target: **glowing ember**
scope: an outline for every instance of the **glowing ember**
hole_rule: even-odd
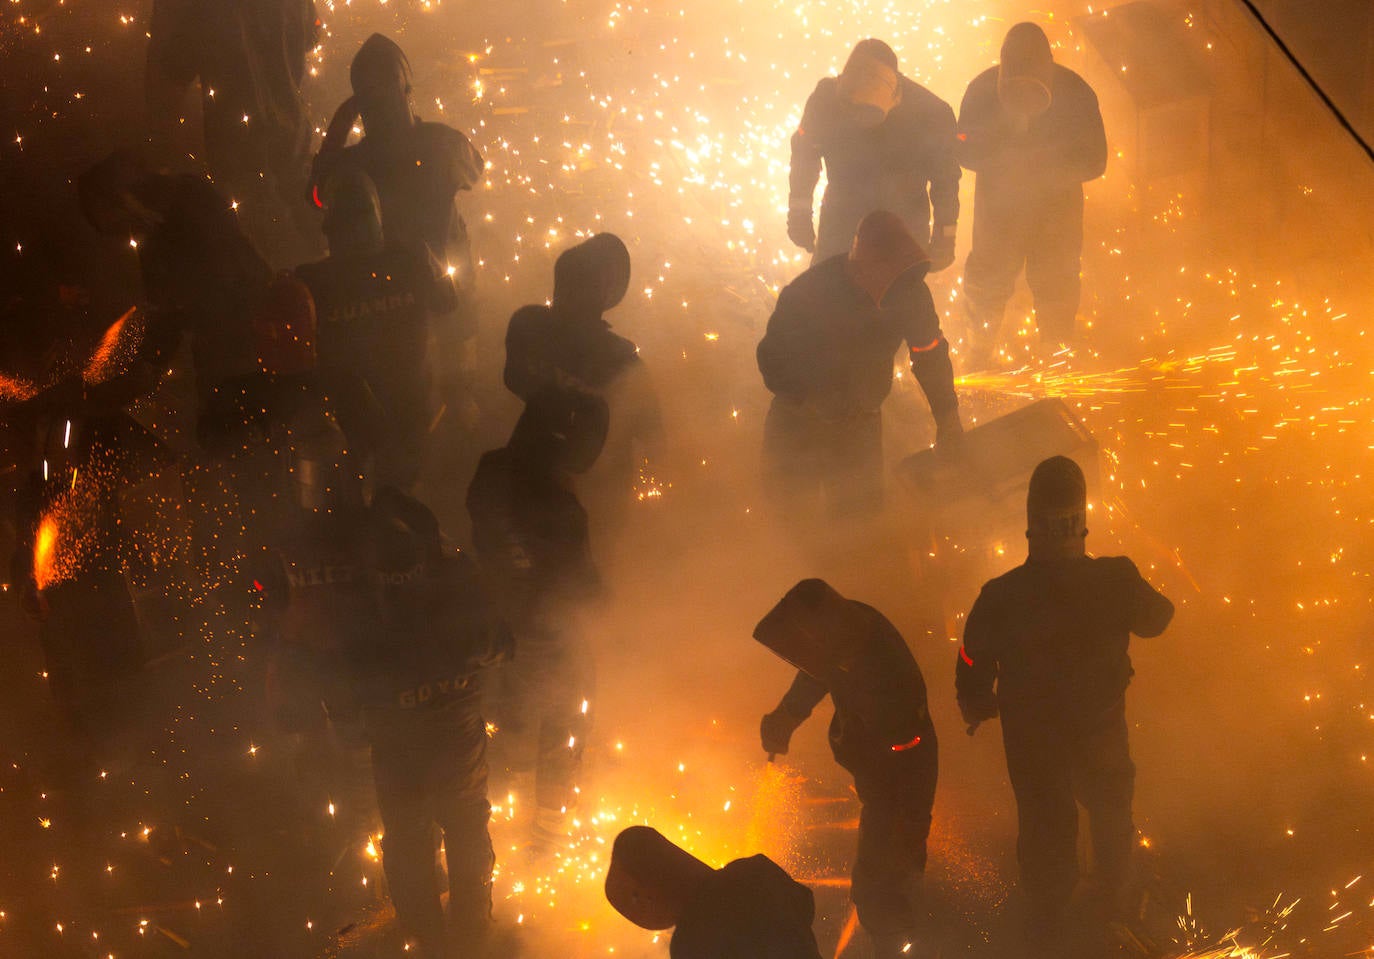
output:
[[[133,355],[142,332],[137,322],[131,323],[137,308],[132,306],[106,330],[83,372],[83,380],[89,384],[104,382],[121,373]]]
[[[50,513],[42,517],[35,537],[33,556],[33,567],[34,577],[39,589],[45,589],[69,574],[60,563],[58,555],[59,535],[59,525],[56,517]]]

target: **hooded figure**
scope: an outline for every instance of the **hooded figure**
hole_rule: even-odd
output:
[[[1052,954],[1078,874],[1076,845],[1079,803],[1088,811],[1098,890],[1112,906],[1128,880],[1134,829],[1131,816],[1134,774],[1128,742],[1124,697],[1132,672],[1128,649],[1130,635],[1153,637],[1163,632],[1173,616],[1173,605],[1144,579],[1127,557],[1090,558],[1085,551],[1087,505],[1085,477],[1076,462],[1061,456],[1042,461],[1031,477],[1027,501],[1028,558],[1024,564],[985,585],[969,613],[956,668],[957,699],[965,721],[973,725],[1001,716],[1009,776],[1017,801],[1019,821],[1018,855],[1024,892],[1030,907],[1028,932],[1037,946]]]
[[[610,420],[604,455],[581,484],[602,538],[610,537],[621,523],[643,462],[658,455],[662,426],[656,390],[635,344],[615,333],[603,315],[623,301],[630,281],[630,255],[624,243],[616,235],[602,232],[562,252],[556,260],[551,306],[523,306],[512,315],[507,331],[504,382],[511,392],[527,401],[545,388],[570,389],[603,397],[609,408]]]
[[[484,160],[467,137],[451,126],[419,119],[412,108],[411,67],[404,53],[394,41],[375,33],[360,48],[349,69],[353,95],[336,110],[311,171],[311,197],[316,206],[323,206],[329,177],[349,165],[364,172],[375,186],[381,209],[383,235],[388,245],[413,247],[423,245],[432,261],[432,273],[452,277],[456,294],[443,311],[431,317],[431,334],[437,351],[434,366],[438,406],[447,414],[440,440],[446,447],[461,440],[475,409],[469,384],[475,365],[475,271],[467,227],[458,208],[458,194],[476,187],[484,175]],[[365,136],[354,144],[346,145],[353,127],[361,119]]]
[[[454,268],[457,280],[465,289],[473,279],[466,226],[457,208],[457,192],[474,188],[485,168],[481,157],[466,136],[447,125],[420,120],[413,111],[410,63],[401,48],[387,37],[374,33],[360,48],[349,69],[353,95],[340,106],[332,120],[312,171],[313,197],[317,205],[322,205],[321,191],[333,170],[352,163],[373,180],[381,203],[383,227],[387,241],[422,241],[440,265]],[[361,119],[365,136],[354,145],[346,145],[351,128]]]
[[[811,927],[815,915],[812,893],[765,856],[759,855],[734,861],[716,870],[675,845],[649,826],[634,826],[621,831],[614,843],[605,883],[606,898],[621,915],[642,928],[658,931],[676,927],[669,946],[671,959],[819,959],[820,954]]]
[[[1042,29],[1033,23],[1018,23],[1008,31],[1001,52],[1001,63],[977,76],[967,88],[959,112],[959,162],[976,175],[973,245],[965,267],[964,288],[973,345],[972,367],[981,369],[991,362],[1006,306],[1023,265],[1033,298],[1042,343],[1051,348],[1073,340],[1075,315],[1079,304],[1084,184],[1103,175],[1108,153],[1097,96],[1078,74],[1054,62],[1050,44]]]
[[[861,218],[875,210],[894,211],[928,252],[933,272],[952,264],[959,207],[958,186],[961,173],[956,155],[955,120],[951,106],[899,72],[896,54],[882,40],[865,39],[855,47],[839,77],[822,78],[807,101],[799,127],[792,137],[788,234],[794,243],[813,254],[813,265],[847,250]],[[819,237],[813,225],[813,195],[823,165],[828,179],[821,207]]]
[[[378,484],[409,490],[416,482],[424,465],[434,412],[431,335],[439,319],[452,309],[456,294],[450,277],[436,274],[423,243],[385,240],[380,202],[372,180],[356,166],[338,169],[323,185],[324,227],[330,250],[328,259],[299,267],[296,272],[312,292],[319,318],[320,366],[328,375],[354,378],[366,384],[375,401],[382,426],[375,451]],[[356,431],[346,422],[345,429],[352,435]]]
[[[416,500],[388,488],[379,492],[372,504],[369,569],[378,610],[374,628],[355,634],[344,656],[370,742],[378,805],[384,832],[382,860],[397,917],[406,933],[419,941],[422,955],[451,955],[456,947],[479,954],[491,926],[491,877],[495,860],[488,830],[487,735],[481,695],[483,674],[511,657],[513,638],[480,580],[471,558],[445,550],[434,514]],[[434,862],[442,836],[449,894],[446,917]]]
[[[479,954],[490,927],[493,854],[488,828],[486,730],[480,694],[482,674],[511,655],[512,637],[481,584],[473,560],[445,549],[436,518],[423,504],[389,487],[369,498],[362,492],[341,431],[324,428],[301,436],[295,471],[301,478],[302,523],[279,554],[279,567],[254,583],[280,621],[271,684],[283,691],[277,717],[293,724],[318,722],[322,696],[332,720],[360,718],[370,747],[378,810],[383,827],[382,862],[401,931],[427,956],[446,956],[459,944]],[[448,905],[444,908],[435,860],[442,839],[446,862]]]
[[[567,813],[574,805],[590,713],[593,673],[590,655],[576,625],[575,612],[599,593],[599,575],[592,559],[587,517],[572,487],[571,478],[595,462],[606,436],[608,414],[604,401],[592,394],[550,389],[531,397],[505,448],[484,453],[466,496],[477,556],[515,633],[522,655],[497,674],[493,698],[508,766],[519,778],[533,777],[536,842],[548,848],[567,844]]]
[[[550,307],[524,306],[511,317],[506,337],[505,385],[524,401],[545,387],[569,387],[604,395],[613,382],[639,363],[637,346],[614,333],[602,315],[622,302],[630,280],[630,256],[623,242],[615,234],[601,233],[563,252],[555,261],[553,302]]]
[[[832,514],[876,509],[882,502],[882,454],[880,406],[891,390],[893,357],[900,343],[906,343],[912,370],[929,403],[937,428],[936,445],[950,444],[961,432],[949,353],[925,278],[929,263],[924,251],[895,214],[880,211],[866,215],[855,234],[849,255],[831,257],[803,273],[782,290],[756,357],[766,387],[775,395],[765,425],[764,449],[767,471],[778,493],[790,499],[825,492]]]
[[[834,759],[854,776],[855,788],[862,805],[857,852],[852,877],[852,896],[860,922],[873,939],[878,959],[896,959],[909,953],[917,937],[917,900],[912,891],[923,875],[938,769],[938,744],[927,706],[926,689],[921,671],[897,629],[874,608],[845,598],[819,579],[800,581],[756,627],[755,638],[798,669],[794,681],[776,709],[762,718],[762,746],[770,755],[787,753],[792,734],[828,694],[836,707],[829,735]]]

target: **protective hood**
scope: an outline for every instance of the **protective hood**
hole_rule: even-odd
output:
[[[1059,539],[1082,538],[1086,533],[1086,514],[1087,494],[1085,477],[1079,465],[1069,457],[1055,456],[1041,462],[1034,471],[1030,480],[1027,499],[1027,521],[1028,535]]]
[[[629,251],[619,237],[610,233],[600,233],[563,252],[555,262],[552,310],[561,317],[578,319],[593,316],[597,317],[619,304],[628,290],[631,266]]]
[[[398,82],[403,82],[405,90],[410,90],[412,83],[412,71],[408,59],[397,43],[382,34],[373,34],[364,42],[350,65],[350,81],[353,94],[358,97],[366,97],[379,91],[385,91]]]
[[[651,930],[665,930],[676,925],[696,890],[716,870],[668,840],[656,830],[646,826],[633,826],[622,831],[615,840],[605,882],[605,892],[608,902],[624,917],[640,927]]]
[[[842,99],[853,106],[858,113],[856,124],[869,129],[880,124],[899,101],[899,76],[895,53],[883,42],[873,39],[860,42],[851,53],[838,79],[838,90]]]
[[[1052,102],[1053,56],[1047,36],[1037,24],[1024,22],[1015,25],[1008,31],[1002,47],[998,72],[998,94],[1003,107],[1016,118],[1026,121],[1033,119],[1048,110]]]
[[[855,605],[821,579],[800,580],[756,626],[753,635],[756,640],[798,669],[817,679],[830,683],[851,670],[868,644],[867,622]]]
[[[907,229],[900,217],[888,211],[876,211],[867,215],[858,226],[849,255],[847,267],[849,276],[879,306],[898,278],[911,269],[920,270],[922,276],[929,269],[930,261],[926,252]]]

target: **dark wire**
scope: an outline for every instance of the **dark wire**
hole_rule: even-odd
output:
[[[1257,7],[1253,0],[1240,0],[1250,13],[1288,61],[1294,66],[1303,78],[1341,125],[1357,143],[1370,160],[1374,162],[1374,149],[1348,119],[1343,112],[1308,71],[1275,30]]]

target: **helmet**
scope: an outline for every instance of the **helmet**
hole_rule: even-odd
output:
[[[607,901],[624,917],[640,927],[651,930],[664,930],[676,925],[698,886],[715,871],[711,867],[668,840],[654,828],[635,825],[622,831],[615,839],[605,883]]]
[[[350,448],[342,431],[331,415],[319,409],[301,411],[292,417],[288,425],[289,443],[288,462],[296,503],[302,510],[333,511],[365,508],[369,498],[365,470],[358,454]]]
[[[604,445],[609,425],[609,407],[601,397],[579,390],[550,387],[538,392],[530,398],[511,436],[509,447],[521,459],[530,464],[551,469],[557,472],[583,473],[595,463]]]
[[[313,369],[316,363],[316,338],[317,326],[315,306],[308,287],[292,274],[284,272],[278,275],[268,289],[252,317],[255,353],[262,371],[269,374],[286,375],[300,374]]]
[[[1004,108],[1014,116],[1027,120],[1033,119],[1046,111],[1052,103],[1053,56],[1048,38],[1038,24],[1023,22],[1015,25],[1009,30],[1002,45],[998,73],[998,94]]]
[[[859,42],[851,53],[838,79],[838,86],[841,98],[858,110],[861,114],[857,119],[859,127],[870,128],[881,123],[899,101],[899,77],[897,57],[887,43],[871,38]]]
[[[559,314],[570,317],[599,316],[619,304],[628,290],[631,267],[629,251],[619,237],[610,233],[600,233],[561,253],[555,264],[554,276],[553,309]]]
[[[350,83],[354,95],[361,98],[368,98],[374,95],[391,93],[396,85],[401,85],[407,94],[411,90],[413,75],[408,59],[397,43],[382,34],[374,33],[363,43],[350,66]]]
[[[929,267],[929,258],[925,251],[896,214],[882,210],[869,213],[860,223],[856,231],[849,255],[849,275],[871,298],[875,304],[880,304],[897,279],[909,270],[920,269],[922,276]]]
[[[1087,490],[1084,475],[1078,464],[1068,457],[1057,456],[1041,461],[1031,476],[1027,499],[1027,535],[1059,540],[1082,539],[1087,534],[1086,523]]]

